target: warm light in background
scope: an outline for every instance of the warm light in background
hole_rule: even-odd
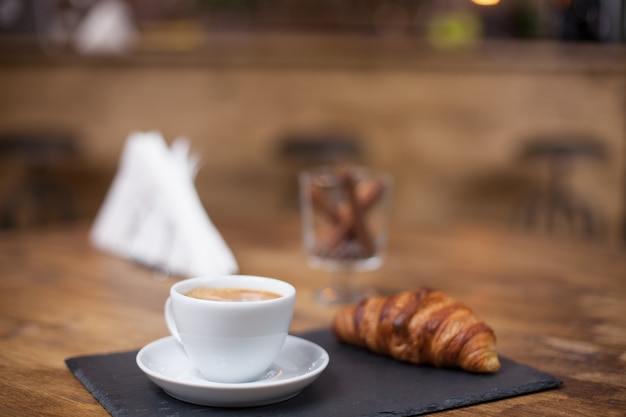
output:
[[[473,3],[480,5],[489,6],[498,4],[500,0],[472,0]]]

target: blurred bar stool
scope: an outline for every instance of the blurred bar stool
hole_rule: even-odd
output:
[[[586,238],[593,238],[602,233],[602,223],[599,214],[595,212],[590,202],[579,196],[575,195],[568,187],[568,179],[577,162],[585,160],[604,162],[608,160],[608,153],[605,145],[598,139],[588,136],[537,136],[528,140],[520,155],[520,161],[524,162],[539,161],[543,160],[547,163],[548,171],[546,189],[524,201],[516,210],[514,217],[516,222],[522,222],[523,226],[529,229],[544,226],[550,232],[554,231],[556,222],[560,218],[564,220],[570,231],[581,234]]]
[[[71,190],[56,176],[56,171],[71,163],[78,154],[78,150],[75,137],[68,134],[40,133],[8,133],[0,135],[0,163],[3,169],[8,169],[11,177],[5,193],[0,196],[0,229],[19,229],[77,219],[76,204]]]
[[[278,139],[280,161],[285,170],[284,176],[288,181],[285,195],[288,206],[292,206],[298,202],[298,175],[301,170],[315,166],[330,166],[342,163],[357,163],[363,153],[361,146],[361,142],[357,136],[343,133],[325,132],[307,132],[303,133],[289,133]]]

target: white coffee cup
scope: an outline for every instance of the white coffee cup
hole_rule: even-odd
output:
[[[288,334],[294,310],[296,290],[290,283],[267,277],[240,275],[220,275],[186,279],[173,285],[170,290],[170,295],[165,304],[165,321],[172,335],[181,343],[189,358],[204,377],[211,381],[234,383],[254,381],[264,375],[278,355]],[[218,288],[241,288],[273,292],[281,297],[260,301],[216,301],[194,298],[184,294],[197,287]]]

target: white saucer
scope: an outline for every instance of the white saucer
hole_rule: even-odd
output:
[[[155,341],[147,345],[138,352],[136,361],[140,369],[155,383],[171,396],[183,401],[206,406],[231,407],[244,407],[265,405],[286,400],[295,396],[305,387],[313,382],[326,367],[329,362],[329,355],[325,350],[313,342],[293,336],[288,336],[279,356],[274,362],[267,374],[260,380],[246,383],[221,383],[209,381],[202,377],[191,363],[182,347],[171,335]]]

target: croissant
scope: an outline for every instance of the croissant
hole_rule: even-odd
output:
[[[333,332],[340,341],[368,349],[376,353],[390,356],[398,360],[420,365],[428,364],[440,367],[459,367],[470,372],[481,373],[492,373],[501,369],[495,346],[495,336],[493,330],[481,320],[468,308],[452,297],[438,290],[421,288],[414,291],[401,292],[388,297],[374,296],[365,299],[355,305],[343,307],[335,314],[332,325]]]

